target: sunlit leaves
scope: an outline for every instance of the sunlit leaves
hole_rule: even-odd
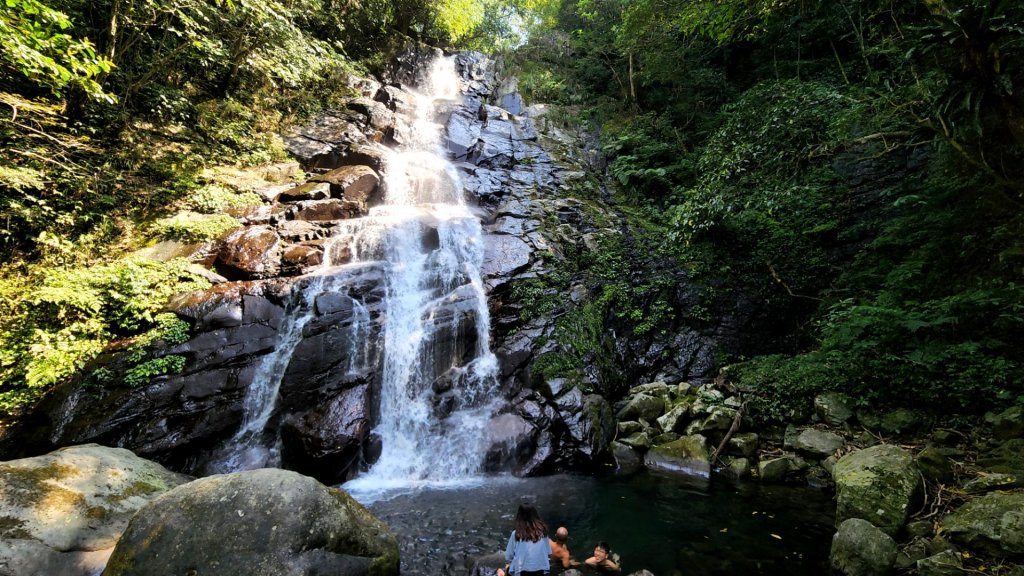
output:
[[[72,21],[63,13],[52,9],[38,0],[4,0],[5,7],[0,13],[0,43],[4,47],[0,54],[0,64],[5,74],[19,73],[60,98],[68,87],[80,87],[89,97],[113,103],[113,96],[103,90],[98,81],[99,77],[111,70],[111,62],[97,53],[90,39],[77,37],[71,33]]]

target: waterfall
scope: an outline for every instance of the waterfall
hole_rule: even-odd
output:
[[[483,258],[482,226],[466,204],[457,170],[444,157],[439,142],[441,127],[433,122],[435,100],[453,97],[459,81],[451,59],[436,60],[424,93],[419,95],[410,145],[386,158],[386,203],[371,210],[370,217],[388,221],[388,225],[375,228],[374,241],[359,243],[371,253],[380,253],[387,262],[380,422],[375,430],[382,440],[382,455],[369,472],[346,485],[351,489],[377,489],[400,485],[460,483],[478,474],[484,455],[484,428],[496,406],[497,362],[489,346],[490,321],[480,270]],[[459,343],[473,341],[473,350],[461,350]]]
[[[459,81],[452,59],[437,59],[422,93],[416,94],[416,106],[405,148],[391,152],[384,162],[385,199],[364,217],[340,222],[334,240],[346,239],[352,263],[338,267],[331,262],[331,245],[325,246],[323,267],[293,285],[273,351],[263,358],[246,393],[242,427],[213,460],[210,470],[218,472],[280,465],[278,450],[264,430],[273,413],[282,380],[307,324],[315,317],[317,296],[329,291],[345,292],[343,268],[354,266],[380,266],[385,280],[380,329],[383,342],[371,343],[372,325],[366,303],[354,298],[346,343],[336,351],[348,375],[365,371],[377,360],[381,383],[379,421],[375,431],[382,443],[381,457],[367,473],[350,483],[353,487],[382,488],[396,485],[461,483],[478,475],[486,447],[484,429],[497,404],[497,360],[489,348],[490,320],[480,269],[483,261],[482,226],[465,202],[460,176],[439,145],[442,127],[434,122],[436,100],[456,97]]]

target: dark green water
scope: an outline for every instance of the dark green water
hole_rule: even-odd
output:
[[[590,556],[597,541],[606,539],[622,558],[623,576],[645,568],[657,576],[827,575],[827,559],[834,527],[834,505],[830,493],[804,488],[716,483],[697,487],[674,476],[646,473],[626,478],[563,476],[529,479],[496,479],[471,486],[354,496],[363,500],[379,498],[368,506],[398,534],[402,551],[402,574],[407,575],[467,574],[474,558],[503,550],[511,528],[511,519],[520,501],[535,504],[552,531],[561,524],[570,530],[569,548],[576,560]]]

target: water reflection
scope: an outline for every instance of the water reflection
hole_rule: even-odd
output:
[[[466,574],[473,558],[503,550],[517,505],[525,501],[536,504],[550,528],[565,524],[570,530],[569,547],[575,559],[582,560],[590,556],[597,541],[606,539],[621,557],[624,575],[646,568],[657,576],[782,575],[805,576],[827,574],[827,557],[834,525],[834,505],[829,494],[802,488],[751,485],[733,486],[717,483],[703,489],[680,481],[677,477],[648,473],[628,478],[600,478],[561,476],[532,479],[497,479],[478,486],[388,494],[368,506],[398,534],[402,549],[402,573],[406,575]],[[367,494],[354,493],[357,499],[367,499]]]

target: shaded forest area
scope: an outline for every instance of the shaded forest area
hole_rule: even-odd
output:
[[[405,34],[448,48],[501,48],[528,101],[550,103],[565,123],[582,123],[598,133],[618,202],[636,236],[597,255],[604,295],[574,319],[655,335],[669,321],[699,325],[744,298],[766,303],[765,315],[786,325],[785,336],[765,342],[762,355],[722,358],[724,378],[754,392],[756,415],[765,420],[789,417],[815,392],[845,391],[861,405],[914,406],[961,414],[1024,401],[1023,339],[1024,179],[1024,7],[1012,1],[753,0],[371,1],[65,1],[9,0],[0,21],[0,94],[6,113],[0,126],[0,197],[4,210],[0,236],[0,410],[14,415],[48,389],[113,351],[133,356],[131,373],[92,379],[96,385],[138,385],[181,367],[176,357],[147,358],[147,345],[188,338],[188,325],[160,311],[169,294],[205,284],[183,261],[155,262],[131,257],[132,250],[161,239],[212,240],[238,223],[222,213],[255,200],[208,174],[214,164],[259,165],[286,159],[277,131],[339,100],[347,73],[379,71]],[[702,290],[694,306],[677,310],[667,303],[681,271]],[[564,358],[548,362],[546,376],[564,375],[577,368]],[[187,223],[166,217],[184,206],[197,215]]]
[[[621,190],[620,204],[651,237],[641,254],[657,254],[619,278],[634,287],[640,277],[649,289],[633,293],[634,327],[644,327],[644,317],[664,312],[658,305],[673,282],[658,282],[658,259],[670,258],[703,288],[698,306],[668,312],[695,324],[752,298],[764,304],[769,321],[789,326],[784,335],[765,342],[757,356],[723,358],[723,378],[753,393],[757,416],[764,420],[783,419],[807,410],[809,395],[831,390],[849,394],[859,406],[924,407],[947,413],[969,413],[1024,401],[1022,306],[1024,154],[1024,8],[1019,3],[979,0],[895,2],[884,0],[768,1],[579,0],[562,3],[556,31],[534,36],[520,52],[520,88],[529,99],[562,103],[575,119],[599,127],[609,174]]]

